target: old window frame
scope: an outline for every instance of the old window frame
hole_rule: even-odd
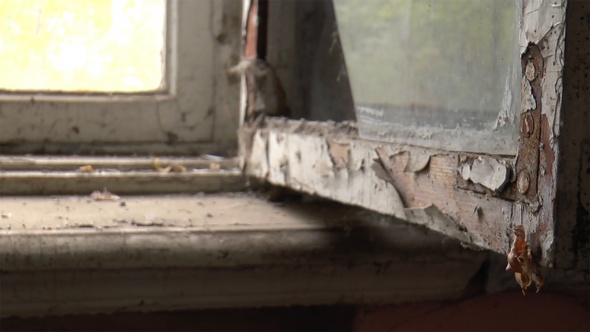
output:
[[[239,15],[236,4],[229,1],[201,1],[167,0],[165,51],[166,83],[164,89],[153,93],[111,94],[31,93],[5,93],[0,96],[0,147],[3,154],[41,153],[62,154],[150,154],[185,155],[202,153],[227,154],[228,149],[235,151],[237,142],[235,131],[238,126],[237,114],[233,110],[237,109],[238,87],[225,72],[236,60],[239,43],[239,33],[227,33],[224,15]]]
[[[155,220],[136,207],[140,221],[111,219],[103,208],[126,209],[127,205],[116,202],[88,202],[86,197],[66,197],[65,200],[83,202],[94,207],[94,214],[85,214],[81,224],[67,225],[66,230],[40,228],[23,230],[26,225],[0,230],[1,235],[12,240],[2,242],[3,257],[10,272],[9,284],[17,285],[9,295],[11,309],[23,315],[93,311],[138,309],[145,310],[236,305],[236,295],[241,296],[239,305],[343,303],[343,299],[355,303],[376,297],[385,301],[392,299],[380,286],[391,286],[399,294],[394,278],[408,278],[396,272],[399,266],[392,265],[387,246],[401,247],[395,252],[403,263],[414,257],[420,260],[419,266],[430,268],[433,262],[427,258],[442,243],[444,248],[450,244],[470,261],[486,254],[462,250],[455,242],[439,237],[434,247],[425,251],[414,245],[424,243],[409,236],[406,226],[389,217],[358,211],[361,215],[377,218],[381,227],[367,232],[369,224],[358,228],[332,216],[340,214],[350,217],[349,207],[332,206],[328,221],[310,218],[296,209],[284,213],[275,206],[249,217],[230,198],[227,207],[235,217],[221,220],[220,228],[212,229],[208,223],[191,225],[194,215],[207,221],[207,211],[199,207],[200,196],[184,196],[184,208],[171,196],[159,205],[183,215],[174,225],[164,226],[162,220]],[[359,140],[351,123],[312,123],[269,118],[267,127],[243,127],[240,134],[247,173],[274,183],[396,216],[415,224],[421,224],[460,239],[463,243],[505,252],[508,245],[505,226],[527,224],[532,241],[542,240],[544,265],[573,266],[566,251],[557,247],[555,224],[542,224],[555,215],[556,159],[547,159],[557,153],[562,141],[541,122],[541,131],[554,140],[540,146],[538,188],[536,197],[503,197],[476,187],[462,189],[456,167],[465,161],[503,159],[496,156],[468,154]],[[368,279],[363,283],[354,280],[357,285],[369,285],[362,291],[371,293],[352,297],[348,286],[341,287],[341,272],[350,278],[352,253],[363,265],[361,275],[380,278],[381,284]],[[446,271],[469,279],[479,264],[463,265],[455,253],[440,262]],[[73,169],[77,161],[43,161],[43,165],[36,165],[37,159],[15,161],[15,168],[46,169],[53,163],[54,170]],[[59,198],[40,197],[52,212],[69,213],[67,205],[51,208],[62,203]],[[541,41],[564,41],[551,24],[550,33],[539,31]],[[279,227],[270,216],[276,214],[294,216],[296,221]],[[38,225],[65,226],[47,213],[36,220]],[[101,165],[137,165],[137,160],[126,162],[120,157],[110,161],[99,157]],[[575,141],[583,131],[583,113],[569,120],[575,122],[579,131],[567,138]],[[558,105],[539,114],[542,120],[564,110]],[[380,158],[383,168],[379,175],[371,168],[375,158]],[[268,292],[244,294],[242,287],[253,286]],[[327,259],[339,269],[325,263],[325,249],[338,251]],[[161,178],[169,182],[173,174],[147,179],[146,184]],[[12,206],[26,205],[27,198],[16,198]],[[294,262],[297,272],[276,263]],[[441,282],[440,273],[421,274]],[[161,197],[138,198],[148,205]],[[556,51],[559,59],[563,59],[562,49],[551,49],[549,42],[549,51]],[[239,263],[260,262],[261,269]],[[242,250],[252,241],[257,242],[253,250]],[[103,227],[114,223],[125,224],[130,227]],[[93,293],[86,295],[89,285],[98,286]],[[144,167],[150,168],[152,159],[144,158]],[[75,179],[101,177],[76,174]],[[518,160],[507,160],[511,167],[518,167]],[[581,156],[569,148],[573,161]],[[304,204],[309,211],[319,210],[312,204]],[[243,236],[245,228],[251,231],[252,237]],[[322,267],[321,280],[314,267]],[[217,269],[230,264],[235,270]],[[536,141],[543,144],[546,137],[540,135]],[[157,301],[149,301],[154,294],[161,295]],[[91,270],[71,272],[71,267]],[[310,270],[301,269],[301,264],[309,264]],[[325,297],[334,285],[338,290]],[[149,281],[130,287],[137,280]],[[212,233],[229,239],[223,242]],[[548,77],[547,85],[558,82]],[[590,103],[573,103],[573,108]],[[131,265],[142,270],[123,269]],[[258,202],[255,207],[271,204]],[[191,161],[196,169],[200,162]],[[203,250],[203,244],[214,250]],[[362,251],[354,249],[361,243]]]
[[[516,225],[524,225],[535,256],[541,265],[549,267],[576,268],[572,260],[573,255],[558,246],[570,242],[571,225],[560,231],[557,227],[557,190],[560,117],[562,111],[566,9],[568,1],[525,0],[520,2],[522,13],[518,38],[521,58],[522,106],[518,111],[519,143],[517,154],[513,157],[459,152],[442,149],[432,149],[400,144],[369,141],[358,138],[355,125],[302,121],[268,120],[265,125],[240,130],[243,143],[242,154],[247,174],[274,184],[363,207],[419,224],[459,239],[466,244],[506,254],[510,247],[510,228]],[[487,172],[487,176],[504,178],[499,182],[508,182],[506,186],[482,185],[460,171],[466,166],[473,168],[475,163],[498,171]],[[251,16],[265,29],[264,14],[256,16],[260,11],[257,6],[267,6],[268,2],[251,0]],[[267,35],[259,39],[255,26],[245,40],[266,42]],[[527,106],[527,99],[537,101],[533,107]],[[257,49],[258,45],[252,44],[246,50]],[[372,167],[377,159],[378,170]]]
[[[241,159],[246,166],[247,175],[266,180],[273,184],[287,187],[395,216],[414,223],[421,224],[445,234],[458,238],[466,244],[506,254],[509,248],[509,236],[506,230],[514,225],[524,224],[541,263],[546,266],[575,267],[575,259],[563,249],[569,247],[568,232],[578,226],[570,220],[566,227],[559,232],[556,227],[559,135],[564,57],[566,1],[559,2],[528,0],[522,2],[523,16],[520,35],[523,72],[521,78],[535,84],[528,96],[541,101],[536,109],[522,112],[519,152],[515,158],[422,148],[404,145],[366,141],[358,138],[353,125],[328,123],[310,124],[300,121],[270,120],[268,127],[242,128],[240,134]],[[511,175],[505,190],[497,191],[464,179],[459,170],[467,164],[472,167],[475,161],[488,165],[499,165]],[[66,172],[51,180],[61,184],[67,177],[73,188],[80,188],[75,183],[81,178],[96,180],[104,176],[91,176]],[[171,186],[169,192],[200,191],[184,178],[189,175],[169,174],[183,184],[182,188]],[[158,181],[168,181],[157,176],[143,178],[144,183],[153,183],[150,190],[158,187]],[[15,174],[4,174],[3,182],[8,178],[19,188],[20,177]],[[384,171],[378,174],[372,168],[375,159],[379,159]],[[154,143],[142,151],[172,151],[168,145],[161,150],[154,149]],[[32,189],[21,193],[55,193],[49,190]],[[226,48],[223,59],[231,59],[231,48]],[[142,193],[140,184],[128,193]],[[537,74],[526,76],[531,65]],[[79,193],[75,190],[63,192],[57,187],[56,193]],[[223,40],[229,37],[219,33],[216,38]],[[147,158],[139,162],[146,165],[152,161]],[[563,247],[557,247],[558,238],[563,240]],[[257,46],[246,43],[246,49]],[[231,176],[239,176],[237,172],[230,172]],[[217,188],[224,187],[221,181]],[[32,174],[21,174],[24,178]]]

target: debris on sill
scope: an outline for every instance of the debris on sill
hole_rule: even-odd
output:
[[[90,198],[96,201],[110,201],[119,200],[120,198],[119,196],[114,194],[110,192],[105,188],[103,188],[103,191],[95,191],[90,194]]]
[[[95,171],[95,169],[90,165],[85,165],[78,168],[78,172],[85,173],[94,173]]]
[[[124,220],[114,219],[113,221],[118,224],[128,224],[133,226],[142,227],[159,227],[170,226],[174,226],[173,224],[167,225],[162,221],[159,221],[149,220],[154,218],[147,218],[146,216],[146,220],[145,222],[134,220]]]
[[[162,173],[166,174],[171,172],[180,173],[185,173],[186,171],[186,167],[181,164],[176,163],[172,163],[168,165],[165,167],[161,167],[159,164],[159,160],[158,158],[154,158],[152,162],[153,162],[154,169],[161,173]]]

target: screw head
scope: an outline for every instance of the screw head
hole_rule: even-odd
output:
[[[526,137],[530,137],[533,134],[535,125],[533,116],[529,113],[526,113],[521,116],[520,130]]]
[[[530,185],[530,176],[529,174],[525,169],[518,174],[517,181],[517,189],[521,194],[525,194],[528,192]]]

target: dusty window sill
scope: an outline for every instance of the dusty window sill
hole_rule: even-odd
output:
[[[22,316],[56,314],[256,306],[361,303],[382,303],[455,298],[461,295],[468,281],[479,267],[485,255],[462,248],[459,243],[423,229],[366,211],[333,203],[297,203],[277,204],[246,193],[233,194],[158,196],[124,196],[118,201],[94,201],[85,196],[29,197],[0,197],[0,267],[2,275],[1,316]]]
[[[94,191],[105,188],[117,194],[155,194],[241,191],[246,189],[246,180],[241,171],[237,159],[212,156],[185,158],[122,157],[54,156],[0,156],[0,195],[87,195]]]

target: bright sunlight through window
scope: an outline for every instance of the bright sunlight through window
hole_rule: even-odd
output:
[[[160,0],[12,0],[0,0],[0,90],[17,91],[80,92],[120,92],[125,93],[154,91],[164,87],[165,77],[165,24],[166,0]]]

